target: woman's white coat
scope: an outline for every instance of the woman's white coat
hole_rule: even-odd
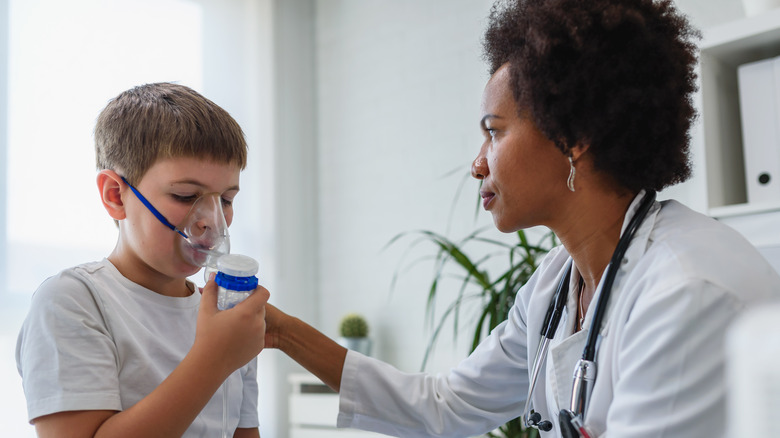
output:
[[[616,277],[597,355],[598,373],[585,423],[593,436],[629,437],[724,437],[726,427],[725,334],[730,323],[746,308],[780,297],[780,277],[755,248],[733,230],[674,201],[656,202],[631,242]],[[551,251],[528,283],[520,290],[508,320],[495,329],[470,356],[446,374],[403,373],[381,362],[350,351],[343,370],[338,425],[405,437],[465,437],[483,434],[520,415],[525,402],[533,356],[540,341],[542,322],[570,256],[562,246]],[[555,425],[552,431],[541,436],[560,436],[557,417],[560,409],[569,407],[574,365],[581,355],[587,329],[574,334],[577,300],[574,289],[580,274],[574,269],[568,303],[532,400],[536,411]],[[641,192],[631,205],[624,221],[623,229],[639,204]],[[584,324],[589,327],[595,305],[591,305]],[[602,289],[599,283],[594,303]]]

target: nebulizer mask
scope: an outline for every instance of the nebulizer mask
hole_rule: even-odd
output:
[[[196,200],[182,222],[175,229],[182,238],[177,239],[177,249],[182,258],[191,265],[205,267],[204,276],[207,281],[210,274],[217,271],[217,261],[221,255],[230,254],[230,240],[227,225],[222,207],[221,195],[217,193],[209,193],[201,196]]]
[[[218,287],[218,310],[226,310],[233,307],[248,297],[258,285],[257,273],[259,268],[258,262],[248,256],[237,254],[230,254],[230,244],[227,226],[222,207],[222,196],[217,193],[209,193],[199,197],[181,223],[173,229],[183,238],[177,240],[177,248],[180,255],[187,263],[205,268],[204,275],[207,282],[212,272],[216,273],[215,280]]]
[[[180,238],[176,240],[177,253],[188,263],[192,265],[206,268],[204,272],[204,277],[207,281],[211,273],[217,271],[217,261],[219,257],[230,252],[230,244],[228,228],[222,207],[222,201],[220,193],[210,193],[202,195],[196,199],[185,218],[177,226],[171,223],[132,185],[122,176],[123,181],[127,184],[136,196],[162,224],[179,234]]]

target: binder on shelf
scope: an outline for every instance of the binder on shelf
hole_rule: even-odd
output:
[[[753,204],[780,201],[780,57],[745,64],[738,67],[738,80],[743,146],[748,203]]]

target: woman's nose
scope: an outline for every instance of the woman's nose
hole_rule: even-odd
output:
[[[485,178],[488,173],[488,169],[486,157],[481,153],[473,160],[471,168],[471,174],[473,178],[481,180]]]

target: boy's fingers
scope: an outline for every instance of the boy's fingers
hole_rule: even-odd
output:
[[[205,308],[216,313],[217,309],[217,293],[218,289],[216,284],[213,280],[209,280],[206,284],[202,290],[201,305],[201,309]]]
[[[257,307],[263,307],[267,302],[270,296],[270,292],[262,286],[258,286],[249,297],[248,297],[243,301],[250,301],[252,306],[253,305]]]
[[[216,275],[216,273],[215,272],[211,272],[208,277],[207,281],[208,282],[206,283],[215,281]],[[203,288],[199,288],[199,291],[202,295],[203,291]]]

